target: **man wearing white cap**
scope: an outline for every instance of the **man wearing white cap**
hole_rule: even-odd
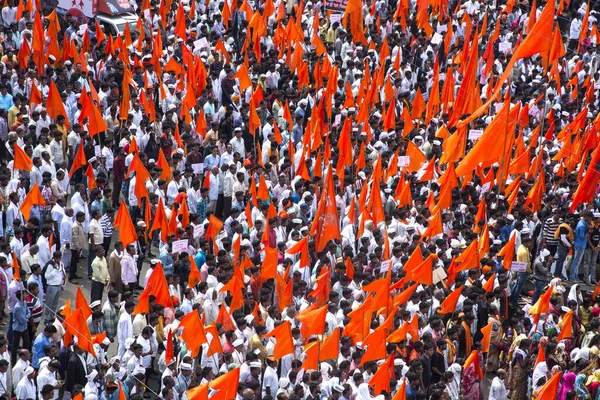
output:
[[[175,389],[180,395],[184,393],[188,388],[191,381],[192,369],[192,365],[188,363],[182,362],[179,367],[180,372],[175,380],[176,384]]]
[[[24,375],[18,383],[15,392],[15,396],[17,400],[27,400],[36,398],[36,389],[34,380],[35,374],[33,367],[27,367],[24,372]]]
[[[553,276],[550,271],[550,268],[554,260],[549,250],[544,248],[536,258],[533,265],[534,291],[531,304],[535,304],[539,298],[543,291],[544,287],[548,285],[553,278]]]

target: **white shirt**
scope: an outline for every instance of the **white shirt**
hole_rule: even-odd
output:
[[[489,400],[503,400],[507,398],[506,393],[506,388],[503,380],[502,380],[498,377],[494,377],[490,388],[489,396]]]
[[[124,284],[127,285],[131,283],[135,283],[137,280],[137,267],[135,259],[130,254],[126,253],[121,260],[120,265],[121,263],[121,277]]]
[[[12,378],[13,386],[16,387],[16,386],[20,381],[23,377],[24,370],[30,365],[29,361],[25,361],[19,358],[15,364],[12,371]]]
[[[151,339],[144,339],[142,335],[141,335],[137,338],[136,342],[141,345],[142,345],[142,350],[143,354],[148,353],[152,350],[151,341]],[[142,366],[145,368],[150,368],[151,366],[151,362],[152,356],[151,354],[142,357]]]
[[[124,349],[126,339],[133,338],[133,326],[132,322],[131,315],[126,312],[123,312],[120,317],[118,322],[117,331],[117,335],[119,343],[119,355],[123,355],[125,348]],[[123,349],[123,353],[121,353],[121,349]]]
[[[16,388],[15,393],[17,400],[36,399],[36,389],[34,381],[30,380],[25,375],[18,383]]]
[[[51,372],[48,368],[44,368],[40,370],[40,371],[37,377],[38,395],[40,399],[42,398],[41,391],[44,385],[49,384],[53,386],[57,385],[56,372]],[[58,389],[54,389],[54,394],[52,398],[54,400],[58,398]]]
[[[275,396],[279,387],[279,378],[277,374],[277,370],[267,365],[264,375],[262,385],[262,395],[263,397],[267,395],[267,387],[270,387],[270,396]]]

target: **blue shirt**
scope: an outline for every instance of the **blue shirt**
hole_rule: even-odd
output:
[[[588,226],[586,222],[582,219],[577,223],[576,228],[574,234],[574,246],[578,248],[585,248],[587,244],[587,236]]]
[[[29,317],[30,317],[30,312],[28,308],[23,301],[17,301],[13,310],[13,330],[19,332],[24,332],[27,330]]]
[[[33,345],[32,364],[34,368],[39,369],[39,359],[45,356],[44,352],[44,348],[51,343],[49,338],[43,333],[41,333],[35,338]]]
[[[203,251],[199,251],[196,255],[194,260],[198,269],[199,269],[205,264],[206,260],[206,256],[204,252]]]
[[[8,92],[5,96],[0,94],[0,109],[2,109],[7,111],[14,105],[13,101],[13,97]]]
[[[512,225],[506,225],[500,228],[500,233],[499,237],[503,244],[507,242],[510,238],[510,235],[513,229]]]

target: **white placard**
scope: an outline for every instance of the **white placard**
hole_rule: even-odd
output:
[[[483,132],[483,130],[477,129],[470,129],[469,132],[468,139],[471,140],[477,140],[482,136]]]
[[[183,240],[174,241],[172,244],[172,253],[176,253],[187,252],[188,244],[188,239],[181,239]]]
[[[78,33],[80,33],[83,37],[83,33],[84,35],[86,30],[87,32],[88,27],[88,25],[86,22],[85,24],[81,24],[79,25],[79,29]]]
[[[192,167],[194,174],[201,175],[202,175],[204,171],[204,167],[203,163],[194,163],[196,164],[192,164]]]
[[[206,38],[204,37],[200,38],[200,39],[193,42],[195,50],[196,49],[201,49],[208,46],[208,42]]]
[[[202,225],[198,225],[194,227],[193,237],[196,238],[198,238],[202,236],[203,232],[203,227]]]
[[[410,165],[410,157],[408,156],[399,156],[398,159],[398,167],[404,167]]]
[[[101,152],[101,147],[98,145],[94,146],[95,148],[95,156],[99,158],[100,157],[102,153]]]
[[[22,257],[24,253],[25,254],[30,248],[31,246],[28,242],[27,244],[23,246],[23,247],[20,251],[20,257]]]
[[[341,122],[341,114],[337,114],[335,117],[334,122],[332,126],[335,127],[339,126]]]
[[[494,108],[496,113],[498,113],[502,107],[504,103],[498,102],[494,104]]]
[[[487,182],[483,185],[482,185],[480,193],[482,195],[486,193],[490,190],[491,186],[491,182]]]
[[[513,261],[511,265],[511,271],[518,272],[526,272],[527,266],[527,262],[515,261]]]
[[[512,49],[512,44],[509,42],[502,42],[500,43],[499,44],[499,51],[503,53],[507,53],[511,51]]]
[[[431,43],[437,45],[438,45],[442,42],[443,38],[442,35],[437,32],[435,32],[431,40]]]
[[[391,258],[390,260],[386,260],[381,262],[380,271],[381,273],[385,273],[390,269],[391,265]]]
[[[332,25],[334,22],[338,22],[341,21],[342,15],[343,14],[331,14],[330,17],[330,21]]]
[[[438,267],[433,271],[432,282],[434,285],[444,280],[447,276],[447,275],[443,267]]]

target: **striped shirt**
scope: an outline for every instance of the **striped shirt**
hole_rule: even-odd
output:
[[[26,304],[30,311],[34,323],[38,323],[41,319],[43,314],[43,307],[38,298],[29,294],[28,293],[26,300]]]
[[[558,221],[554,221],[553,217],[549,217],[544,223],[543,232],[543,238],[548,245],[558,245],[559,239],[555,239],[555,233],[561,222],[560,218]]]
[[[113,232],[113,222],[112,222],[110,217],[106,214],[100,218],[99,222],[103,232],[103,236],[106,238],[111,236]]]

